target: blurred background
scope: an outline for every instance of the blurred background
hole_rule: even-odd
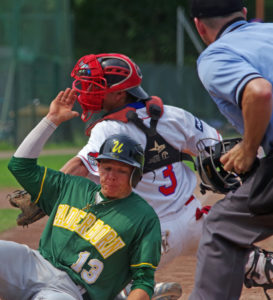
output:
[[[0,149],[17,146],[34,125],[46,114],[49,104],[59,91],[71,86],[72,81],[70,75],[73,66],[81,56],[92,53],[119,52],[128,55],[140,66],[143,74],[143,87],[151,95],[161,96],[165,103],[185,108],[219,129],[222,134],[227,135],[234,134],[233,130],[226,122],[202,86],[197,76],[195,62],[199,54],[205,47],[196,33],[193,22],[189,15],[189,6],[187,0],[140,0],[136,1],[116,0],[1,0],[0,5]],[[83,135],[85,124],[78,118],[61,126],[52,138],[51,143],[67,143],[77,145],[84,144],[87,138]],[[248,20],[269,22],[273,20],[273,0],[247,0]],[[80,107],[76,104],[76,109],[80,112]]]

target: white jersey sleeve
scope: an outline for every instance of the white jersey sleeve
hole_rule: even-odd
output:
[[[168,129],[165,129],[165,134],[163,134],[164,138],[171,144],[176,147],[179,146],[180,151],[189,152],[195,156],[198,154],[196,146],[197,142],[201,139],[210,138],[217,140],[221,140],[222,138],[218,131],[212,127],[202,120],[195,116],[191,113],[185,110],[178,108],[170,106],[165,105],[166,119],[163,118],[161,124],[167,124],[166,128],[168,128],[169,123],[172,122],[174,128],[177,128],[172,132],[168,132]],[[158,130],[161,134],[164,129],[163,128]],[[177,135],[178,131],[181,134]]]
[[[142,179],[134,190],[149,203],[156,211],[160,219],[169,218],[180,211],[191,196],[196,186],[196,178],[195,173],[182,162],[177,162],[158,169],[153,172],[149,172],[143,175]],[[190,113],[182,109],[166,105],[164,105],[164,112],[158,123],[157,128],[158,133],[170,144],[178,150],[189,152],[196,156],[197,153],[196,144],[199,139],[208,138],[220,139],[220,136],[216,130]],[[120,121],[110,121],[103,121],[95,125],[91,132],[89,140],[87,144],[78,154],[89,171],[94,175],[98,176],[97,167],[95,159],[97,157],[100,147],[106,138],[113,134],[126,134],[138,141],[145,150],[146,144],[146,135],[132,123],[124,123]],[[147,115],[146,108],[137,109],[138,116],[143,119],[145,125],[149,127],[150,119]],[[150,151],[155,151],[156,147]]]

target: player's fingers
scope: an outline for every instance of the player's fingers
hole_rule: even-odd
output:
[[[80,114],[78,112],[74,111],[72,111],[72,114],[73,118],[78,117]]]
[[[68,97],[74,100],[75,98],[76,100],[76,92],[72,89],[71,88],[68,96]]]
[[[74,104],[75,103],[77,99],[77,95],[75,94],[74,94],[70,97],[72,98],[71,103]]]
[[[75,99],[76,101],[78,99],[78,95],[76,91],[77,90],[72,89]]]
[[[234,169],[234,165],[232,160],[227,160],[227,162],[226,160],[224,164],[223,162],[223,167],[225,171],[233,171]]]
[[[242,169],[239,165],[235,164],[234,165],[233,170],[231,171],[233,171],[237,174],[241,174],[243,170]]]
[[[64,100],[64,102],[68,105],[73,105],[77,98],[76,93],[76,92],[71,89],[70,90],[67,96]]]
[[[64,92],[65,91],[60,91],[54,100],[59,102],[59,100],[60,102],[63,96]]]
[[[59,92],[58,96],[56,98],[57,101],[62,103],[66,103],[67,101],[67,100],[70,90],[68,87],[65,91],[63,91]]]
[[[64,102],[67,102],[68,99],[69,101],[69,97],[71,90],[70,88],[66,88],[63,95],[61,100]]]
[[[220,157],[220,161],[222,164],[226,164],[228,160],[229,156],[228,157],[228,153],[225,154]]]

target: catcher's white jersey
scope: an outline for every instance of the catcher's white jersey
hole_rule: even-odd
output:
[[[182,162],[177,162],[145,174],[137,186],[135,191],[149,203],[156,211],[161,221],[168,220],[181,211],[185,204],[191,196],[196,186],[196,178],[195,173]],[[196,143],[199,139],[211,137],[219,140],[219,135],[216,130],[190,113],[182,109],[172,106],[164,105],[164,113],[159,120],[157,127],[158,133],[169,143],[178,150],[196,155],[197,154]],[[146,135],[132,123],[124,123],[120,121],[114,121],[110,120],[100,122],[92,129],[88,143],[78,154],[91,174],[98,176],[96,163],[94,159],[97,155],[104,140],[113,134],[124,134],[128,135],[137,141],[145,148],[146,144]],[[138,116],[144,120],[144,124],[149,127],[150,117],[148,117],[145,106],[144,108],[137,109]],[[161,145],[156,145],[149,151],[161,152]]]

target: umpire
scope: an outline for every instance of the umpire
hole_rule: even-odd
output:
[[[197,61],[198,72],[200,79],[221,112],[243,137],[242,141],[221,158],[225,170],[244,174],[251,170],[251,174],[235,192],[228,193],[225,198],[215,204],[208,216],[201,241],[199,245],[195,284],[190,300],[235,300],[240,298],[244,277],[244,267],[250,247],[255,243],[265,239],[273,234],[273,211],[272,206],[273,200],[271,171],[272,159],[270,153],[273,149],[272,85],[273,81],[273,41],[272,37],[273,29],[273,24],[263,23],[247,23],[246,18],[247,11],[241,0],[191,0],[191,13],[200,37],[208,46],[201,54]],[[263,147],[266,157],[260,161],[260,167],[253,170],[253,166],[259,146]],[[260,194],[264,189],[266,193]]]

